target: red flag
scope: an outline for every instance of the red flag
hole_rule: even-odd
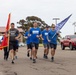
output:
[[[9,14],[8,17],[8,19],[6,27],[6,31],[8,31],[10,28],[10,20],[11,14]]]
[[[5,35],[4,33],[2,44],[1,42],[0,49],[1,49],[8,46],[9,43],[8,42],[9,38],[6,36],[6,32],[10,29],[10,20],[11,14],[9,14],[8,17],[6,28]]]

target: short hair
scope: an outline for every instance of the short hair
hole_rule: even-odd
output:
[[[49,28],[49,26],[44,27],[47,28]]]
[[[51,27],[55,26],[55,24],[52,24]]]
[[[36,22],[36,21],[32,23],[34,24],[35,23],[39,24]]]
[[[16,25],[13,23],[11,23],[11,25]]]

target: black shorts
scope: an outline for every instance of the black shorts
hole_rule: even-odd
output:
[[[57,44],[50,43],[50,48],[52,48],[56,50],[57,46]]]
[[[31,44],[27,44],[27,49],[32,49]]]
[[[9,50],[12,50],[12,48],[15,52],[17,48],[17,44],[16,41],[10,41],[9,44]]]
[[[31,43],[31,48],[35,47],[35,49],[38,49],[39,45],[40,44],[35,43]]]
[[[43,47],[49,49],[49,44],[42,44],[45,46]]]
[[[16,49],[19,49],[19,47],[20,46],[16,45]]]

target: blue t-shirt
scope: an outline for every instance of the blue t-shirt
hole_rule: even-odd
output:
[[[39,42],[39,38],[36,36],[40,36],[41,32],[40,28],[31,28],[30,31],[31,38],[31,42],[36,43],[38,44]]]
[[[29,35],[29,31],[27,31],[24,35],[26,38],[27,36],[26,42],[26,44],[30,44],[31,36],[28,36]]]
[[[47,39],[49,31],[50,30],[43,30],[42,33],[42,37],[44,40],[43,39],[43,44],[48,44],[48,40]]]
[[[50,30],[48,34],[48,37],[51,42],[49,43],[57,44],[57,34],[56,30],[52,31],[54,30]],[[53,38],[53,36],[54,36],[54,37]]]

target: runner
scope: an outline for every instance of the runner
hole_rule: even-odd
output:
[[[49,43],[47,39],[49,31],[49,26],[46,26],[45,30],[42,31],[42,37],[44,48],[44,56],[43,57],[47,59],[48,59],[48,56],[47,56],[49,52]]]
[[[27,57],[31,56],[30,57],[30,61],[32,59],[32,55],[31,44],[31,34],[30,36],[29,31],[31,27],[28,27],[28,31],[24,34],[24,38],[26,39],[27,49]],[[31,50],[31,54],[30,56],[30,52]]]
[[[10,36],[9,41],[9,46],[10,54],[12,61],[11,63],[14,64],[14,57],[16,49],[16,43],[17,45],[16,40],[18,40],[20,36],[20,35],[19,31],[16,29],[15,28],[15,24],[13,23],[11,23],[11,28],[9,32],[10,33],[9,36]],[[18,36],[17,37],[17,35],[18,35]]]
[[[9,52],[8,47],[5,47],[3,48],[4,52],[4,60],[8,60]],[[4,38],[4,33],[1,40],[1,42],[2,42]],[[9,37],[7,35],[6,33],[6,37]]]
[[[57,47],[57,37],[60,36],[59,33],[57,33],[55,29],[55,25],[53,24],[52,23],[51,29],[48,34],[48,40],[50,44],[51,50],[51,57],[52,55],[51,60],[53,63],[54,59],[55,51]]]
[[[39,44],[39,39],[41,35],[41,31],[39,27],[38,29],[38,25],[37,22],[34,22],[33,24],[33,28],[31,28],[29,32],[31,36],[31,43],[32,49],[33,59],[33,63],[36,63],[37,53],[38,48]]]

